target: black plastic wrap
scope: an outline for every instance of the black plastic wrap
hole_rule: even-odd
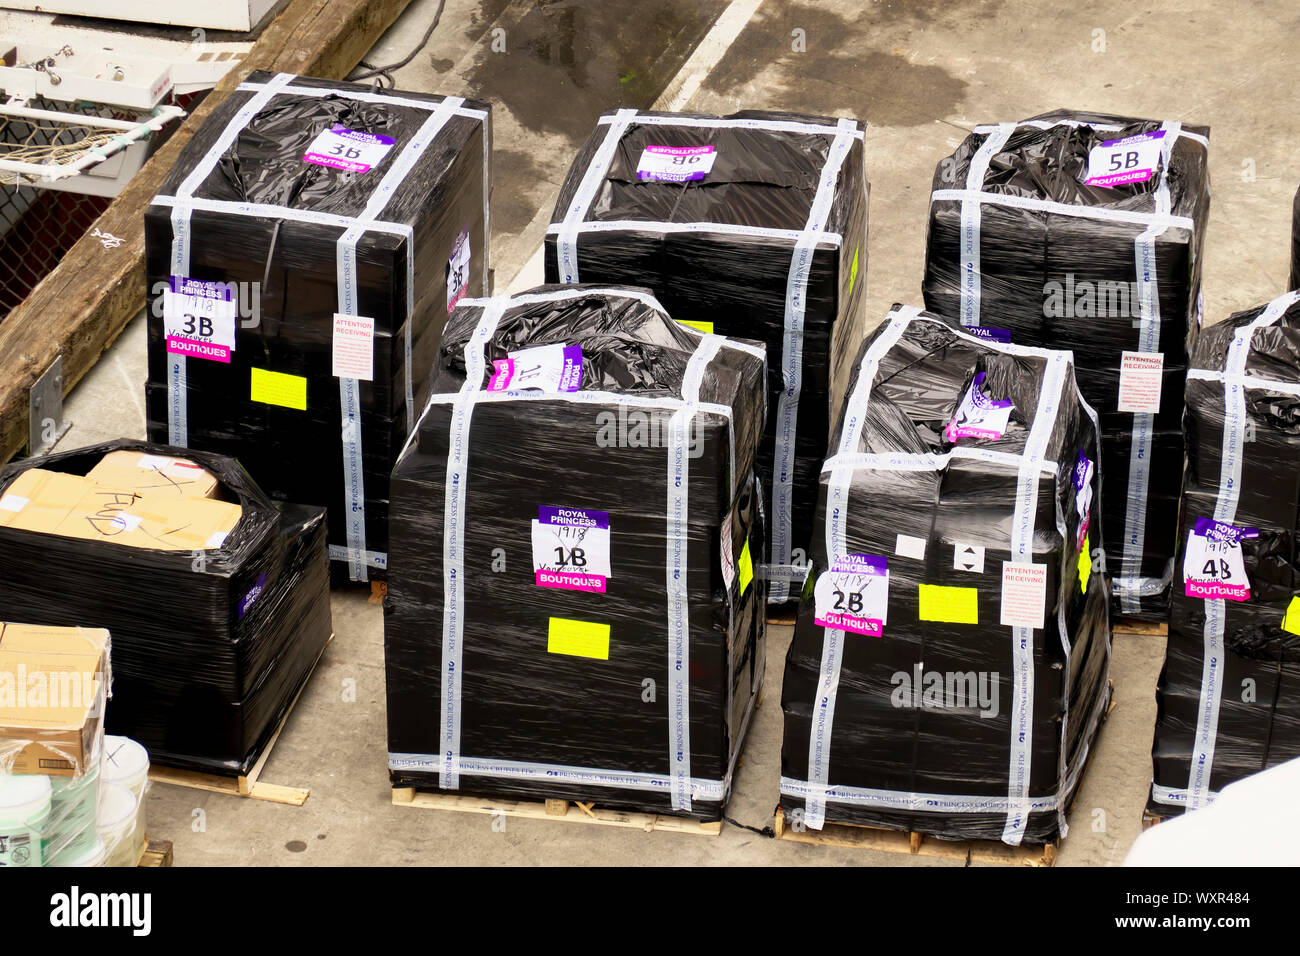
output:
[[[1180,419],[1187,350],[1200,318],[1200,264],[1209,204],[1206,128],[1061,109],[1020,123],[980,127],[936,168],[930,211],[924,289],[926,309],[1017,343],[1074,351],[1082,395],[1101,415],[1106,516],[1115,611],[1130,617],[1163,619],[1168,609],[1178,499],[1158,479],[1182,460]],[[1158,154],[1155,176],[1145,181],[1105,186],[1087,184],[1090,151],[1106,142],[1162,132],[1167,151]],[[1162,353],[1158,411],[1120,411],[1120,377],[1125,353]],[[1150,401],[1135,404],[1136,390],[1126,389],[1124,407],[1158,407]],[[965,201],[974,189],[990,202]]]
[[[393,473],[393,538],[385,632],[390,764],[392,784],[502,797],[593,801],[615,807],[718,820],[762,680],[767,586],[757,571],[763,559],[762,500],[752,465],[763,428],[765,360],[761,344],[706,336],[672,321],[645,290],[587,286],[545,286],[508,299],[470,300],[455,309],[444,335],[432,398]],[[582,347],[580,392],[490,391],[494,366],[518,350],[558,344]],[[587,590],[542,585],[556,544],[563,562],[580,543]],[[556,509],[581,510],[591,523],[577,538],[547,523]],[[667,427],[698,382],[693,422],[676,441]],[[465,390],[467,353],[483,360],[481,379]]]
[[[1291,266],[1288,289],[1294,290],[1300,288],[1300,190],[1298,190],[1293,204],[1292,238],[1291,247]]]
[[[1177,570],[1165,663],[1158,685],[1151,811],[1163,816],[1208,803],[1226,784],[1300,755],[1300,494],[1300,292],[1293,291],[1263,307],[1244,311],[1202,331],[1194,349],[1186,390],[1187,463],[1184,476]]]
[[[489,104],[310,78],[291,78],[292,90],[267,93],[264,87],[283,78],[256,72],[214,111],[185,148],[146,215],[146,257],[150,296],[148,422],[150,439],[238,457],[272,498],[328,507],[331,556],[354,581],[382,574],[387,552],[388,484],[391,468],[423,401],[451,297],[490,292],[488,260]],[[234,351],[218,350],[225,360],[180,357],[170,351],[164,292],[173,275],[234,285]],[[393,140],[383,159],[367,171],[349,171],[302,160],[315,138],[335,124]],[[369,381],[355,365],[333,365],[348,343],[373,350]],[[357,336],[336,335],[336,312],[374,321]],[[182,199],[187,190],[196,199],[186,223]],[[346,255],[347,236],[356,240],[354,262]],[[204,341],[201,336],[172,336],[185,342]]]
[[[605,116],[576,156],[561,189],[545,243],[546,281],[620,283],[651,287],[672,317],[720,334],[760,340],[768,347],[769,416],[757,462],[771,528],[771,600],[779,603],[796,596],[804,575],[815,506],[816,474],[826,451],[833,394],[842,394],[852,357],[863,335],[868,195],[861,122],[765,111],[744,111],[726,116],[622,112]],[[713,148],[712,168],[702,178],[675,182],[642,177],[637,171],[648,147]]]
[[[837,417],[831,453],[821,475],[814,559],[785,668],[782,702],[785,721],[780,805],[788,819],[818,830],[827,821],[909,830],[945,838],[1047,843],[1065,832],[1065,816],[1109,700],[1110,637],[1105,576],[1093,572],[1103,551],[1095,539],[1101,483],[1095,418],[1078,393],[1070,353],[987,343],[927,313],[896,306],[860,350],[846,407]],[[1012,402],[1007,420],[979,437],[950,431],[978,420],[963,413],[976,390],[991,402]],[[1028,574],[1042,583],[1039,598],[1019,584],[1004,585],[1004,576]]]
[[[0,473],[0,492],[30,468],[84,475],[109,451],[124,450],[183,457],[204,467],[220,481],[222,498],[242,506],[241,520],[219,548],[195,552],[163,551],[0,528],[0,562],[5,583],[0,588],[0,619],[43,625],[102,627],[112,633],[113,694],[106,716],[108,732],[140,741],[154,763],[224,775],[246,774],[301,688],[332,634],[323,508],[274,504],[236,462],[217,454],[123,440],[9,464]]]

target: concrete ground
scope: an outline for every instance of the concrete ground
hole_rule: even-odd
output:
[[[1205,313],[1212,321],[1280,294],[1286,279],[1291,198],[1300,179],[1300,120],[1292,108],[1300,67],[1293,50],[1300,12],[1290,0],[1256,0],[1226,9],[1218,0],[1159,0],[1136,6],[1123,0],[1099,0],[1050,16],[1035,0],[734,0],[673,0],[651,4],[619,0],[450,0],[427,49],[396,75],[399,87],[489,98],[495,103],[494,261],[498,287],[516,289],[541,279],[537,247],[568,161],[600,111],[624,105],[720,112],[761,107],[860,117],[868,122],[867,159],[872,191],[867,296],[869,315],[882,316],[893,301],[919,304],[928,189],[934,166],[978,123],[1022,118],[1060,106],[1209,124],[1214,192],[1204,268]],[[177,864],[729,864],[942,865],[933,859],[781,843],[732,826],[715,839],[512,818],[500,833],[487,817],[391,807],[387,780],[381,610],[358,591],[337,591],[333,598],[336,637],[267,764],[264,781],[312,788],[307,805],[295,808],[165,786],[154,787],[148,805],[150,834],[174,841]],[[1137,835],[1149,780],[1155,682],[1163,656],[1163,639],[1118,635],[1113,670],[1117,701],[1075,805],[1060,865],[1117,865]],[[67,407],[74,426],[62,448],[143,432],[144,328],[137,320],[78,388]],[[728,815],[755,827],[768,825],[777,796],[781,671],[790,628],[772,629],[765,704],[757,715]],[[397,61],[417,42],[434,15],[438,0],[416,0],[367,58],[374,64]],[[345,700],[347,682],[355,682],[355,702]]]

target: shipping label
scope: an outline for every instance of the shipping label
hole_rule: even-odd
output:
[[[167,353],[229,364],[236,344],[237,303],[234,296],[234,287],[229,283],[199,280],[173,275],[163,295],[163,312]]]
[[[716,156],[716,148],[712,146],[676,147],[650,145],[645,148],[640,158],[637,169],[638,180],[647,181],[685,182],[703,179],[712,169]]]
[[[1044,628],[1047,587],[1047,565],[1004,561],[1003,566],[1000,621],[1001,626],[1039,628]]]
[[[576,345],[553,344],[509,352],[507,358],[494,360],[494,369],[488,385],[488,391],[503,391],[540,390],[547,393],[580,391],[582,372],[582,348]]]
[[[1000,439],[1006,431],[1014,404],[1008,400],[994,400],[988,397],[983,390],[986,374],[982,372],[976,374],[969,389],[959,405],[953,419],[945,428],[945,439],[952,444],[962,438]]]
[[[1091,505],[1093,496],[1092,483],[1095,465],[1081,449],[1073,471],[1072,481],[1075,491],[1075,500],[1078,526],[1076,547],[1081,549],[1089,529]]]
[[[1206,599],[1221,599],[1246,602],[1250,597],[1249,582],[1246,575],[1241,543],[1245,539],[1258,537],[1258,530],[1253,528],[1241,528],[1200,516],[1189,533],[1183,564],[1185,596]]]
[[[610,521],[608,512],[585,509],[542,506],[532,524],[532,551],[536,586],[551,588],[604,593],[611,575]]]
[[[302,161],[355,173],[367,173],[381,162],[395,143],[395,138],[348,129],[338,123],[329,129],[321,132],[311,143]]]
[[[1163,353],[1122,351],[1121,358],[1117,411],[1154,414],[1159,412],[1162,386]]]
[[[468,224],[462,228],[453,246],[446,269],[446,295],[447,309],[449,314],[465,294],[469,284],[470,274],[471,248]]]
[[[1085,181],[1087,185],[1109,187],[1147,181],[1155,175],[1159,166],[1165,131],[1159,130],[1118,139],[1105,141],[1090,150]]]
[[[828,570],[820,574],[814,586],[815,623],[820,626],[872,637],[882,637],[887,618],[889,579],[887,560],[884,556],[850,554],[835,559]]]
[[[373,381],[373,364],[375,319],[368,317],[335,313],[333,323],[332,358],[332,373],[333,377],[353,379],[361,381]]]

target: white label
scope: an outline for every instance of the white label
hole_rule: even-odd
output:
[[[927,544],[926,539],[909,535],[897,534],[895,553],[898,556],[919,560],[924,560]]]
[[[1246,574],[1241,543],[1242,539],[1258,537],[1258,530],[1253,528],[1241,528],[1201,516],[1189,532],[1183,566],[1185,597],[1242,601],[1250,599],[1250,585]]]
[[[1090,150],[1085,184],[1108,187],[1149,180],[1158,169],[1165,132],[1160,130],[1101,143]]]
[[[724,518],[721,530],[721,559],[722,571],[727,590],[730,591],[734,580],[736,571],[732,545],[732,534],[730,516]]]
[[[715,146],[675,147],[650,145],[643,150],[637,169],[638,180],[683,182],[703,179],[711,170],[716,158]]]
[[[333,327],[332,371],[333,377],[373,381],[373,356],[375,319],[368,317],[335,313]]]
[[[985,547],[957,541],[954,545],[954,560],[953,565],[954,569],[974,573],[982,574],[984,570],[985,556]]]
[[[163,456],[149,455],[144,455],[137,462],[138,468],[179,476],[192,477],[202,470],[201,466],[194,463]]]
[[[1006,431],[1013,405],[1010,400],[993,400],[984,392],[986,373],[980,372],[974,376],[972,383],[957,409],[953,418],[945,428],[945,439],[952,444],[963,438],[972,438],[992,440],[1000,439]]]
[[[238,306],[229,287],[222,283],[209,282],[173,276],[168,290],[163,293],[163,303],[165,334],[171,347],[184,344],[212,346],[215,360],[229,362],[229,352],[235,350],[236,320]]]
[[[110,523],[113,528],[130,532],[135,531],[143,521],[142,517],[133,515],[126,512],[117,512]]]
[[[332,128],[321,132],[310,144],[302,161],[358,173],[367,173],[380,163],[395,143],[391,137],[354,130],[335,124]]]
[[[29,503],[29,499],[24,497],[13,494],[7,494],[0,498],[0,510],[4,510],[17,513],[22,511]]]
[[[889,575],[885,557],[851,553],[833,561],[830,568],[819,575],[814,586],[815,623],[820,626],[872,637],[881,637],[887,620]]]
[[[228,536],[228,532],[218,532],[212,533],[205,546],[210,549],[220,548]]]
[[[470,277],[471,244],[467,225],[462,230],[453,246],[446,270],[446,299],[448,312],[452,311],[460,299],[465,295]]]
[[[1022,564],[1004,561],[1002,575],[1001,616],[1000,621],[1003,626],[1018,627],[1043,628],[1046,602],[1047,564]]]
[[[1160,409],[1163,363],[1163,353],[1154,353],[1122,351],[1117,409],[1121,412],[1146,413],[1158,413]]]
[[[536,586],[590,592],[605,592],[608,578],[612,578],[609,513],[588,509],[541,506],[538,518],[532,521],[532,553]]]
[[[494,369],[488,385],[488,391],[540,390],[549,393],[578,391],[581,385],[582,367],[582,351],[579,345],[553,344],[509,352],[507,358],[494,360]]]

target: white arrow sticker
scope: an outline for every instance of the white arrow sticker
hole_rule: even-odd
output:
[[[954,545],[954,560],[953,565],[954,569],[974,573],[982,574],[984,570],[985,554],[985,547],[957,541]]]

